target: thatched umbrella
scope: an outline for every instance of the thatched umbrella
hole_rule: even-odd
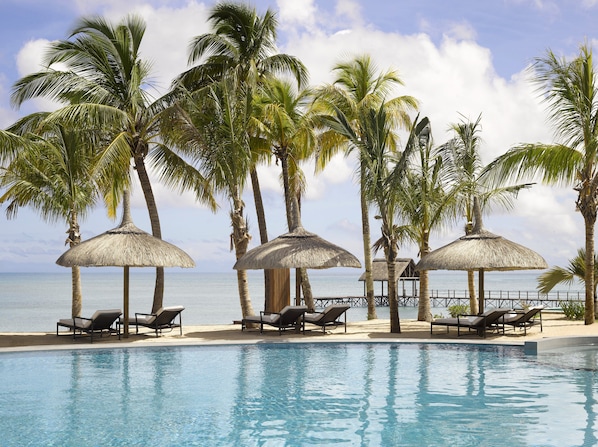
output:
[[[462,237],[424,256],[416,266],[416,270],[420,271],[435,270],[477,270],[479,279],[479,310],[481,314],[484,310],[484,271],[501,271],[539,269],[544,269],[548,267],[546,262],[539,254],[532,250],[483,229],[480,209],[476,199],[474,206],[475,225],[472,233]]]
[[[293,268],[322,269],[336,267],[347,267],[360,268],[361,264],[355,256],[342,248],[323,239],[315,234],[309,232],[299,225],[297,228],[255,248],[250,250],[236,262],[233,268],[237,270],[262,269],[278,269]]]
[[[130,214],[128,194],[125,194],[123,202],[123,215],[121,224],[117,227],[83,242],[73,247],[61,255],[56,262],[59,265],[67,267],[78,266],[124,266],[124,296],[123,300],[124,314],[124,336],[128,337],[129,327],[129,267],[194,267],[195,263],[189,255],[176,246],[153,236],[137,228],[132,221]]]

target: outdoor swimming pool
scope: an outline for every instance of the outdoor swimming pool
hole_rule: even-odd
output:
[[[481,445],[550,446],[597,445],[596,421],[598,386],[595,350],[581,350],[572,356],[563,352],[526,357],[518,347],[431,344],[356,343],[352,344],[276,344],[260,345],[102,349],[0,354],[0,446],[207,446],[476,446]]]

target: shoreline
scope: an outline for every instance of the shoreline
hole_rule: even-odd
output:
[[[543,312],[543,331],[537,326],[530,328],[525,336],[523,330],[507,328],[505,334],[488,333],[486,338],[479,337],[474,333],[458,337],[456,328],[451,328],[447,334],[442,327],[435,327],[434,334],[430,336],[430,323],[407,319],[401,321],[401,334],[391,334],[389,321],[381,319],[347,322],[347,333],[342,326],[323,333],[321,329],[308,324],[305,334],[286,331],[280,336],[277,329],[265,327],[262,335],[257,328],[242,331],[239,324],[184,326],[182,337],[177,329],[157,338],[153,332],[131,333],[128,338],[107,337],[95,338],[93,345],[86,336],[75,339],[65,335],[57,336],[55,332],[12,332],[0,333],[0,352],[109,348],[120,347],[205,345],[292,342],[412,342],[443,343],[495,344],[523,346],[525,342],[558,337],[598,337],[598,322],[592,325],[585,325],[583,321],[567,320],[562,313]]]

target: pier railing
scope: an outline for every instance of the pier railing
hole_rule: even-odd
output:
[[[543,294],[536,291],[496,291],[490,290],[485,292],[485,305],[491,307],[500,307],[519,308],[523,306],[541,305],[551,308],[560,307],[560,303],[564,301],[585,302],[585,296],[583,291],[566,292],[560,291]],[[430,290],[431,308],[447,308],[453,305],[462,304],[469,305],[469,295],[467,290]],[[341,297],[314,297],[316,307],[325,307],[330,304],[347,304],[353,307],[363,307],[367,306],[366,296],[343,296]],[[398,298],[399,306],[408,307],[417,307],[419,302],[419,296],[400,295]],[[375,299],[376,306],[389,306],[388,297],[377,295]]]

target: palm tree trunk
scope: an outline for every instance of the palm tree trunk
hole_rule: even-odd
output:
[[[360,200],[362,216],[362,233],[364,253],[365,275],[366,293],[366,297],[368,309],[367,316],[368,320],[377,318],[375,303],[373,278],[372,271],[372,258],[370,232],[369,215],[369,209],[366,198],[364,185],[365,183],[365,167],[362,163],[360,171],[360,180],[361,184],[360,191]]]
[[[280,148],[278,156],[281,161],[282,170],[286,212],[289,231],[293,231],[301,226],[299,203],[297,196],[294,192],[291,192],[288,164],[288,156],[285,148]],[[301,268],[296,270],[299,277],[295,281],[299,281],[305,302],[309,312],[315,312],[315,305],[311,287],[306,269]]]
[[[428,271],[420,271],[420,295],[418,307],[418,321],[431,321],[432,318],[429,291],[429,275]],[[420,250],[422,260],[430,251],[428,236],[430,234],[427,231],[422,238]]]
[[[236,260],[238,260],[246,253],[249,242],[251,238],[249,234],[244,214],[244,205],[240,196],[236,193],[233,198],[233,208],[230,212],[232,228],[231,241],[235,251]],[[240,302],[243,319],[247,316],[255,314],[251,301],[248,287],[247,274],[246,270],[237,270],[237,278]]]
[[[390,333],[401,333],[398,305],[398,301],[396,283],[395,256],[393,250],[387,250],[387,252],[390,256],[387,255],[388,283],[389,308],[390,314]]]
[[[259,178],[256,168],[253,166],[250,170],[250,176],[254,200],[261,244],[268,242],[267,223],[265,216],[265,211],[263,203]],[[273,278],[276,273],[272,270],[265,269],[264,272],[264,311],[273,311],[274,309],[273,303],[271,303],[274,292]]]
[[[585,229],[585,248],[586,252],[585,265],[585,313],[584,317],[586,326],[595,322],[594,295],[594,251],[595,247],[594,240],[594,229],[596,218],[596,214],[589,213],[589,216],[584,215]]]
[[[419,282],[420,280],[420,295],[418,309],[418,321],[431,321],[432,317],[430,304],[429,287],[429,271],[420,271]]]
[[[261,244],[268,242],[267,224],[265,216],[265,210],[264,208],[259,179],[256,168],[252,167],[250,171],[250,176],[255,205]]]
[[[71,274],[72,286],[72,318],[80,317],[82,309],[82,292],[81,285],[80,266],[73,266]]]
[[[80,317],[82,309],[82,294],[80,270],[80,266],[73,266],[71,271],[72,291],[72,318]],[[81,242],[80,230],[79,226],[77,213],[72,209],[69,224],[69,236],[68,240],[70,249],[71,248],[77,245]]]
[[[475,285],[475,275],[473,270],[467,271],[468,287],[469,293],[470,309],[469,313],[476,316],[479,312],[478,305],[478,301],[476,296]]]
[[[473,270],[467,270],[467,277],[469,296],[470,306],[469,313],[475,315],[479,314],[478,300],[476,295],[475,280],[475,275]],[[466,207],[466,211],[467,223],[465,226],[465,234],[468,235],[473,232],[473,219],[474,207],[479,207],[478,199],[474,199],[472,196],[471,200],[468,200],[469,205]],[[473,203],[477,201],[477,205]]]
[[[157,207],[148,174],[145,166],[143,157],[134,156],[135,166],[145,199],[148,210],[152,232],[153,236],[161,239],[161,229]],[[164,283],[164,267],[156,267],[156,275],[154,293],[152,308],[152,313],[157,312],[163,305]]]

